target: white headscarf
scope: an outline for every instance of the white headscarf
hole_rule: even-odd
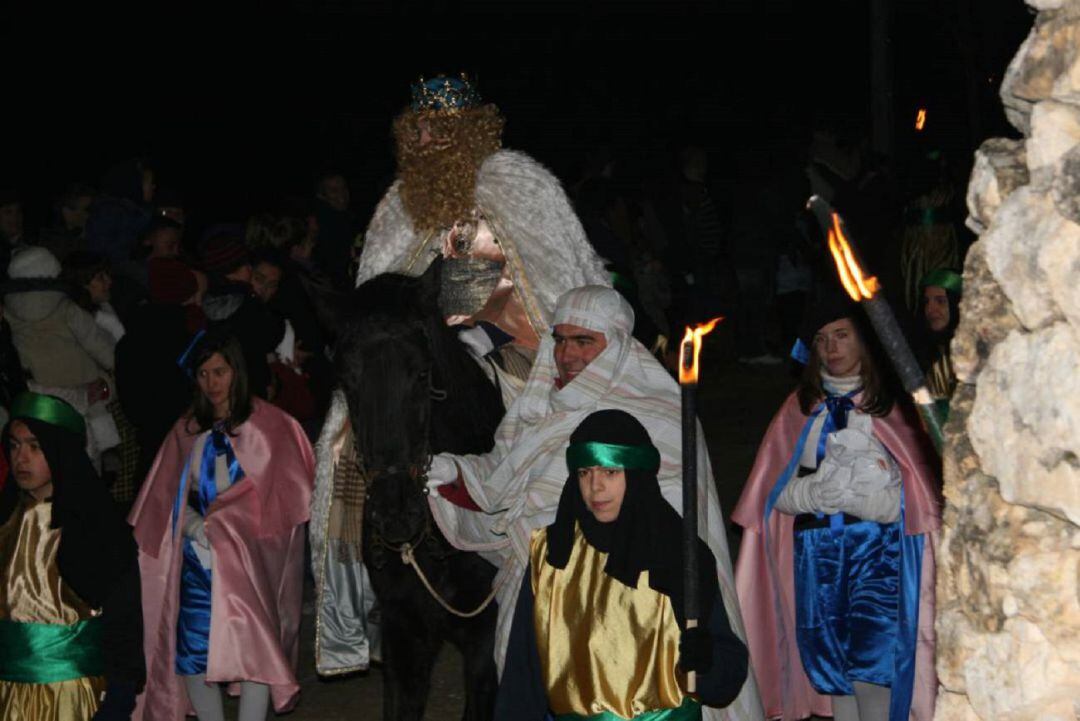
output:
[[[634,318],[632,309],[615,290],[598,286],[583,286],[560,296],[553,317],[553,325],[571,324],[604,334],[607,346],[563,389],[555,386],[554,338],[545,336],[524,389],[497,429],[494,450],[484,455],[454,456],[470,495],[485,513],[467,511],[434,494],[429,501],[439,526],[451,543],[462,549],[479,551],[500,566],[499,611],[495,657],[501,666],[508,639],[516,599],[528,560],[531,533],[552,523],[568,472],[564,455],[570,434],[589,414],[601,409],[620,409],[633,415],[645,426],[662,457],[658,478],[664,498],[678,511],[682,511],[681,394],[675,381],[631,334]],[[720,586],[732,628],[741,639],[745,637],[735,591],[725,528],[701,427],[698,431],[699,502],[699,531],[717,559]],[[715,718],[763,718],[752,675],[737,700]]]

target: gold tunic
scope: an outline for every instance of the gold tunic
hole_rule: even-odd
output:
[[[52,502],[37,502],[24,496],[23,504],[0,529],[0,618],[19,622],[69,625],[91,617],[91,609],[61,580],[56,560],[61,531],[50,528]],[[102,676],[42,684],[19,683],[0,680],[0,717],[6,721],[87,721],[95,713],[106,684]]]
[[[932,396],[936,400],[940,399],[949,400],[957,384],[957,380],[951,362],[948,346],[941,348],[929,371],[926,375],[927,384]]]
[[[685,676],[676,669],[680,633],[669,598],[649,587],[648,572],[642,572],[636,588],[630,588],[603,572],[608,556],[589,545],[578,526],[570,557],[565,569],[558,569],[547,564],[547,529],[535,530],[531,541],[532,587],[535,599],[534,620],[539,656],[550,708],[554,715],[570,713],[587,716],[609,711],[623,718],[632,718],[648,711],[680,707],[685,698]]]

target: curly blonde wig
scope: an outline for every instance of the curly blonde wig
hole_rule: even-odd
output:
[[[466,216],[475,206],[475,187],[477,172],[485,159],[500,148],[504,121],[494,104],[449,112],[407,110],[395,119],[393,129],[397,152],[398,177],[401,181],[401,199],[418,232],[427,232],[449,227],[457,220]],[[425,122],[430,141],[420,145],[421,121]]]

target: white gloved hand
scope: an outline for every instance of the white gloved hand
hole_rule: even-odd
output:
[[[495,348],[490,338],[483,328],[477,326],[472,328],[464,329],[458,331],[458,339],[478,358],[483,358]]]
[[[845,429],[830,436],[823,465],[836,468],[832,473],[832,480],[836,485],[845,487],[845,494],[839,503],[840,510],[863,519],[883,523],[896,522],[900,514],[901,478],[898,466],[881,443],[876,439],[863,432],[853,429]]]
[[[209,550],[210,546],[209,541],[205,533],[205,522],[202,516],[197,513],[194,509],[190,508],[184,509],[183,532],[184,536],[205,549]]]
[[[456,481],[459,475],[458,467],[449,454],[441,454],[433,456],[427,475],[426,488],[432,490],[440,486]]]
[[[845,468],[827,467],[819,470],[812,488],[813,498],[818,510],[827,514],[839,513],[850,499],[850,491],[847,479],[848,475]]]
[[[846,489],[840,484],[822,482],[822,468],[814,473],[800,477],[791,478],[777,500],[775,506],[777,510],[792,515],[823,512],[828,514],[837,513],[840,504],[847,499]]]

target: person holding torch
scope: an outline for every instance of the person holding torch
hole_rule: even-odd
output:
[[[568,480],[567,451],[573,432],[594,412],[613,409],[627,411],[645,428],[660,457],[656,475],[661,497],[672,513],[681,514],[683,495],[682,417],[679,385],[632,334],[635,314],[615,289],[597,286],[584,286],[565,292],[556,303],[550,334],[543,340],[523,392],[511,406],[496,432],[494,449],[484,455],[436,454],[427,473],[430,508],[441,531],[456,548],[478,551],[498,564],[504,578],[496,594],[499,610],[495,654],[500,667],[506,654],[518,595],[530,559],[533,534],[554,522]],[[703,435],[698,433],[694,447],[697,472],[698,519],[697,534],[707,545],[711,555],[698,560],[699,569],[713,568],[732,631],[741,639],[743,632],[728,550],[726,528]],[[723,709],[706,706],[702,711],[704,721],[750,721],[764,718],[752,675],[747,675],[738,696]],[[705,627],[710,620],[703,606],[697,619]]]
[[[731,518],[745,529],[736,568],[736,587],[746,623],[751,660],[768,717],[794,721],[811,715],[832,716],[839,721],[899,721],[932,718],[937,685],[934,670],[934,540],[941,523],[932,456],[918,422],[891,397],[859,307],[836,294],[825,298],[809,311],[800,338],[806,366],[797,389],[789,396],[771,422],[742,495]]]
[[[625,411],[610,409],[590,413],[571,434],[565,455],[568,473],[553,524],[532,533],[529,562],[518,598],[494,718],[541,721],[549,713],[559,721],[582,718],[690,721],[701,720],[702,703],[717,707],[728,706],[740,691],[747,675],[747,649],[733,632],[720,593],[715,561],[705,541],[697,539],[699,577],[696,604],[705,622],[692,628],[682,610],[685,606],[681,534],[683,521],[663,498],[657,476],[662,457],[642,424]],[[687,673],[696,673],[696,689],[689,688]]]

